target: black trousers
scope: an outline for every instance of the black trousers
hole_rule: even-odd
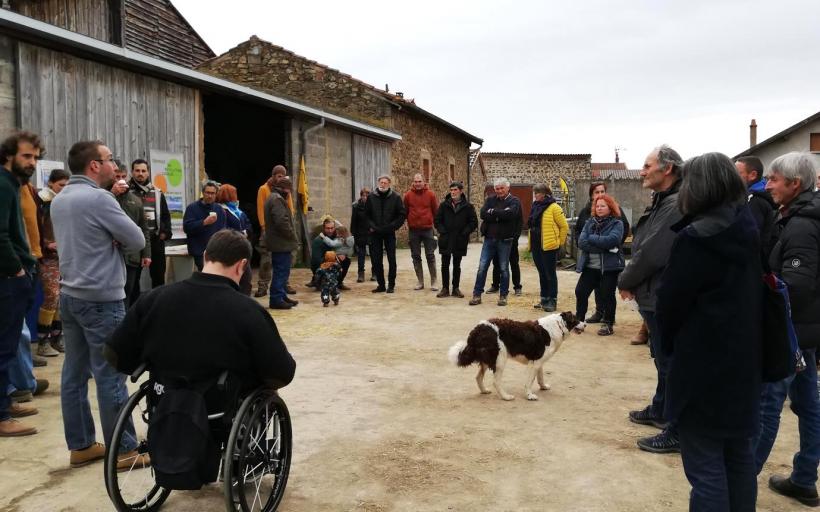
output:
[[[395,284],[397,270],[396,261],[396,240],[395,233],[383,234],[374,234],[370,235],[371,262],[373,267],[374,274],[380,287],[385,287],[385,279],[383,263],[383,258],[386,253],[388,263],[388,267],[387,286],[393,288]]]
[[[126,265],[126,274],[125,295],[126,295],[124,303],[127,310],[139,297],[140,289],[140,284],[139,284],[142,266],[136,266]]]
[[[514,290],[522,287],[521,282],[521,274],[519,262],[519,253],[517,244],[517,240],[511,247],[510,256],[510,264],[511,278]],[[499,267],[497,254],[493,259],[492,282],[491,286],[497,288],[500,286],[500,276],[501,270]]]
[[[619,271],[611,271],[603,272],[599,269],[584,268],[577,283],[575,291],[576,299],[576,316],[581,322],[585,318],[588,308],[588,300],[591,293],[596,289],[600,289],[601,293],[601,302],[599,311],[602,315],[604,323],[614,324],[616,302],[615,297],[615,293]]]
[[[158,235],[151,236],[151,264],[149,268],[152,284],[152,289],[165,284],[166,263],[165,248],[165,242],[161,240]]]
[[[461,260],[463,256],[461,255],[441,254],[441,264],[442,286],[445,290],[448,288],[450,280],[450,272],[449,270],[451,258],[453,267],[452,276],[452,289],[459,289],[461,270]]]

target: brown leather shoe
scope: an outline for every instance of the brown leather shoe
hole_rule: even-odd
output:
[[[631,339],[630,344],[633,345],[638,345],[647,344],[649,336],[647,327],[645,323],[643,323],[638,333]]]
[[[37,429],[34,427],[28,426],[12,418],[0,422],[0,437],[13,437],[33,435],[37,433]]]
[[[29,416],[38,414],[38,411],[36,407],[29,405],[22,404],[17,402],[12,402],[8,409],[9,413],[12,418],[17,418]]]
[[[474,295],[472,299],[470,300],[468,304],[471,306],[477,305],[481,304],[481,296],[479,295]]]
[[[142,469],[150,467],[151,465],[150,455],[147,453],[140,454],[137,450],[133,450],[118,456],[117,471],[120,472],[131,470]]]
[[[81,467],[89,464],[95,461],[103,459],[105,456],[105,446],[100,443],[95,443],[90,446],[81,450],[72,450],[70,453],[70,466],[73,468]]]
[[[296,294],[297,292],[294,288],[289,285],[289,283],[285,285],[285,290],[287,294]]]

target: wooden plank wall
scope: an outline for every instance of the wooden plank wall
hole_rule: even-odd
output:
[[[215,55],[212,52],[170,3],[166,0],[124,0],[125,10],[125,46],[130,49],[187,67],[192,68]]]
[[[189,184],[189,197],[193,197],[198,181],[196,170],[196,91],[190,88],[86,60],[62,53],[19,42],[19,100],[22,128],[39,133],[44,140],[48,159],[66,160],[68,151],[72,144],[80,140],[102,139],[112,150],[115,156],[130,164],[136,158],[149,158],[149,149],[184,153],[186,177]]]
[[[16,129],[17,123],[17,111],[15,53],[14,43],[11,39],[5,36],[0,36],[0,139],[4,138]]]
[[[62,28],[108,42],[112,41],[111,36],[111,12],[109,6],[109,0],[11,0],[10,9],[15,12]]]

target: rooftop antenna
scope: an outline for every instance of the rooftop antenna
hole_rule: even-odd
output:
[[[619,157],[619,152],[622,151],[626,150],[626,148],[616,146],[614,149],[615,153],[615,163],[619,163],[620,162]]]

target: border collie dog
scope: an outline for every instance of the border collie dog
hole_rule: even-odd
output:
[[[504,369],[508,359],[512,359],[529,367],[528,377],[524,387],[525,394],[528,400],[537,400],[538,396],[531,390],[536,377],[541,390],[549,390],[550,386],[544,383],[543,365],[560,347],[564,339],[579,323],[571,311],[546,316],[534,321],[520,321],[494,318],[482,321],[471,331],[466,341],[459,341],[449,349],[448,358],[457,366],[466,367],[474,363],[479,363],[479,369],[476,379],[481,394],[491,393],[484,385],[484,375],[488,368],[494,372],[494,387],[501,398],[505,400],[513,400],[514,396],[505,392],[501,384]]]

